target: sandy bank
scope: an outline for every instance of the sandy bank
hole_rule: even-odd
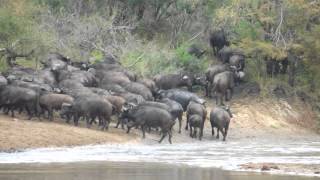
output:
[[[19,115],[15,118],[0,114],[0,151],[10,151],[28,148],[49,147],[72,146],[92,144],[115,143],[155,143],[160,137],[158,132],[154,132],[147,134],[146,139],[141,139],[141,130],[132,130],[132,133],[126,134],[124,130],[114,128],[114,123],[111,124],[108,131],[102,132],[95,126],[90,129],[85,128],[84,122],[77,127],[67,124],[62,120],[57,118],[53,122],[43,119],[41,122],[35,118],[29,122],[24,115]],[[236,141],[246,139],[253,141],[259,141],[261,138],[266,139],[282,139],[289,140],[304,139],[306,140],[320,137],[316,134],[317,124],[315,116],[311,109],[308,105],[294,102],[289,102],[282,100],[266,100],[262,101],[257,99],[251,100],[242,98],[233,100],[231,106],[234,117],[231,122],[227,140],[232,141]],[[182,124],[183,130],[181,134],[177,134],[178,124],[177,122],[174,128],[173,139],[173,143],[191,143],[199,140],[189,138],[189,132],[184,130],[185,124],[185,116]],[[211,128],[209,118],[210,111],[215,105],[213,100],[208,100],[207,106],[208,114],[203,140],[204,141],[216,140],[211,135]],[[165,138],[164,143],[168,143]]]

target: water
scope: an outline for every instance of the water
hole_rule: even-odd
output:
[[[114,162],[79,162],[75,163],[67,163],[59,164],[61,163],[39,164],[11,164],[10,166],[0,165],[0,179],[3,180],[106,180],[110,179],[115,180],[173,180],[253,180],[314,180],[320,178],[314,177],[292,176],[274,175],[259,173],[251,173],[227,171],[211,168],[203,168],[178,165],[167,165],[156,163],[142,163]]]
[[[76,163],[97,161],[102,162],[113,162],[122,163],[130,162],[136,164],[147,163],[166,164],[166,167],[170,166],[179,167],[184,166],[196,169],[207,169],[220,168],[225,170],[240,171],[239,165],[247,163],[285,163],[302,164],[306,165],[311,164],[320,164],[320,142],[271,142],[244,141],[234,142],[208,142],[201,142],[181,144],[151,144],[147,145],[133,144],[116,144],[102,145],[86,146],[70,148],[46,148],[30,150],[14,153],[0,153],[0,163],[4,170],[21,163],[33,164],[54,163]],[[299,174],[302,175],[309,175],[307,174]]]

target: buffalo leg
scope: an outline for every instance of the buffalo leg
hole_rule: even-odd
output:
[[[109,122],[109,120],[107,118],[99,116],[98,119],[99,117],[99,121],[101,121],[102,125],[102,131],[107,130],[108,130]]]
[[[209,84],[208,82],[205,86],[205,97],[209,97]]]
[[[107,125],[106,124],[106,120],[101,118],[100,116],[98,117],[99,121],[99,126],[103,126],[101,128],[102,131],[104,131]]]
[[[104,117],[106,124],[105,130],[108,130],[110,122],[110,120],[111,119],[107,118]]]
[[[74,114],[74,125],[77,126],[78,126],[79,116],[77,113],[75,116]]]
[[[127,121],[126,119],[122,119],[121,122],[121,128],[124,130],[125,129],[124,126]]]
[[[8,110],[8,112],[11,112],[11,117],[15,117],[14,112],[14,108],[13,107],[9,107]]]
[[[91,117],[91,121],[89,116],[88,115],[86,118],[86,124],[87,128],[90,128],[92,123],[95,119],[94,117]]]
[[[145,137],[145,125],[142,125],[141,128],[143,136],[143,140]]]
[[[219,139],[219,134],[220,128],[217,128],[217,134],[216,139]]]
[[[53,109],[51,108],[50,107],[48,112],[50,121],[53,121]]]
[[[171,141],[172,137],[172,131],[171,128],[168,132],[169,136],[169,139],[168,140],[171,145],[172,143],[172,139]]]
[[[127,134],[130,132],[131,126],[127,125]]]
[[[219,102],[220,100],[219,104],[223,106],[224,106],[223,99],[223,94],[220,93],[219,96]]]
[[[215,95],[216,101],[216,105],[221,105],[222,100],[221,95],[220,93],[216,93]]]
[[[10,110],[11,109],[7,106],[5,108],[4,106],[3,112],[6,114],[4,115],[8,115]]]
[[[46,108],[47,114],[47,119],[50,119],[50,113],[49,109]],[[45,117],[45,114],[44,115]]]
[[[25,107],[25,108],[29,117],[28,116],[28,120],[31,120],[32,118],[32,114],[28,106]]]
[[[179,122],[179,132],[177,133],[181,133],[182,119],[182,113],[181,116],[180,114],[178,118]]]
[[[229,88],[225,93],[225,101],[229,101],[229,96],[230,92]]]
[[[225,141],[225,133],[224,128],[222,128],[220,129],[222,136],[223,134],[223,141]]]
[[[188,130],[189,120],[189,114],[187,114],[187,120],[185,130]]]
[[[118,118],[118,121],[116,126],[114,127],[117,128],[118,128],[121,122],[121,126],[123,130],[124,129],[123,120],[120,118]]]
[[[159,143],[161,143],[166,136],[168,132],[167,131],[163,131],[161,139],[160,138]]]
[[[199,132],[199,140],[201,140],[203,135],[204,124],[201,124],[200,128],[198,129],[200,129]]]
[[[215,133],[214,132],[214,126],[212,121],[210,121],[212,129],[212,135],[213,137]]]
[[[228,129],[226,127],[223,135],[223,141],[227,140],[226,139]]]

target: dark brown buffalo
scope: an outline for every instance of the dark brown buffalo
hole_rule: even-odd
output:
[[[178,74],[157,75],[154,78],[154,80],[158,88],[161,89],[166,90],[181,87],[187,87],[189,91],[192,91],[192,78],[187,75],[182,73],[178,73]]]
[[[206,120],[207,112],[207,111],[204,105],[198,103],[191,100],[187,108],[187,119],[186,128],[184,129],[188,130],[188,126],[190,122],[190,117],[195,114],[200,116],[202,119],[200,129],[199,139],[201,140],[203,136],[203,132],[205,120]]]
[[[131,128],[133,127],[140,126],[143,134],[143,138],[145,138],[145,129],[148,128],[160,128],[161,130],[162,136],[160,140],[159,141],[160,144],[164,138],[169,134],[169,142],[172,143],[171,139],[172,137],[172,128],[176,122],[172,120],[172,118],[171,114],[168,111],[161,108],[144,106],[138,106],[124,112],[123,117],[123,118],[127,118],[129,120],[128,125],[128,129],[127,133],[129,133]]]
[[[212,130],[212,137],[214,134],[214,129],[216,126],[217,130],[217,134],[216,138],[219,139],[219,132],[221,132],[223,136],[223,142],[224,140],[225,142],[228,131],[231,118],[233,117],[229,107],[215,107],[210,113],[210,119]]]
[[[71,96],[62,94],[58,94],[50,93],[51,94],[46,94],[41,96],[39,100],[39,103],[43,113],[46,111],[48,112],[48,119],[53,120],[53,111],[56,110],[61,110],[62,104],[65,103],[72,104],[74,100]]]

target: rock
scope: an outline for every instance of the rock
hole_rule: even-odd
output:
[[[280,169],[279,166],[275,165],[270,166],[271,169],[274,169],[279,170]]]
[[[279,170],[280,169],[279,166],[278,166],[274,164],[263,164],[261,168],[261,171],[270,171],[272,169]]]
[[[269,166],[267,165],[263,165],[261,169],[261,171],[270,171],[271,170]]]
[[[313,173],[315,174],[320,174],[320,171],[316,171],[316,172]]]

